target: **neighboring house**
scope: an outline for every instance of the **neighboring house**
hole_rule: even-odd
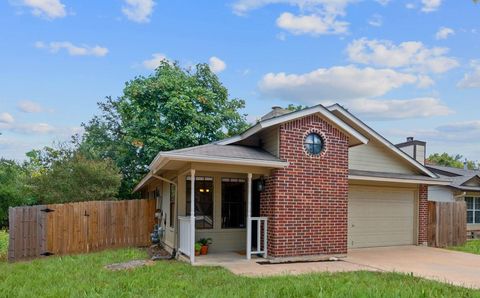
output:
[[[293,112],[276,107],[253,126],[241,134],[212,144],[159,153],[150,165],[150,172],[135,188],[145,198],[157,198],[164,228],[163,243],[167,249],[179,251],[194,261],[193,242],[204,237],[212,237],[211,253],[246,251],[246,257],[259,253],[270,258],[309,258],[335,256],[345,256],[350,248],[408,245],[425,245],[427,240],[427,216],[428,186],[445,186],[451,183],[424,166],[424,154],[419,162],[398,148],[338,104],[328,107],[320,105]],[[263,232],[263,224],[267,223],[267,233]],[[262,229],[257,229],[258,222],[262,222]]]
[[[430,165],[426,165],[430,170],[438,175],[443,179],[447,179],[451,180],[451,184],[448,186],[437,186],[429,188],[429,199],[433,201],[453,202],[459,200],[465,200],[467,207],[467,231],[480,231],[480,170],[470,170],[466,168],[458,168],[438,166]]]

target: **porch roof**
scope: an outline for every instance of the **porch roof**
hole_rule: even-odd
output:
[[[282,160],[262,149],[257,147],[244,146],[240,145],[223,145],[216,143],[212,143],[204,145],[176,150],[160,152],[158,154],[149,166],[150,172],[138,184],[133,191],[135,192],[139,190],[159,171],[163,169],[168,169],[168,165],[182,163],[202,163],[247,166],[251,166],[261,168],[283,168],[288,166],[288,162]]]

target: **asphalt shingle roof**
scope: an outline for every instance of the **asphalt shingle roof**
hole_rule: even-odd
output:
[[[179,154],[188,156],[189,155],[195,156],[216,157],[235,158],[242,159],[248,159],[270,161],[283,162],[273,155],[262,149],[255,147],[246,146],[238,145],[220,145],[215,143],[187,148],[165,152],[163,153]]]
[[[478,187],[472,186],[465,186],[464,184],[472,179],[476,177],[480,177],[480,170],[471,170],[467,169],[433,165],[427,165],[427,167],[433,171],[442,178],[447,178],[453,181],[450,186],[461,190],[480,191],[480,184]]]

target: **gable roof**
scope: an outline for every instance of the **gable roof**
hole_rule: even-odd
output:
[[[465,184],[474,179],[480,179],[480,170],[473,170],[458,168],[442,166],[432,165],[427,165],[427,167],[431,169],[436,173],[442,177],[448,177],[451,181],[450,186],[456,189],[467,191],[480,191],[480,186],[470,186]]]
[[[359,132],[347,124],[332,113],[328,109],[321,105],[317,105],[312,107],[292,112],[285,114],[281,114],[259,121],[254,125],[239,135],[217,142],[220,145],[228,145],[243,140],[256,133],[264,129],[283,123],[314,114],[319,113],[353,138],[355,145],[367,144],[369,140]]]
[[[378,141],[388,149],[394,153],[406,162],[423,173],[432,178],[438,178],[438,176],[426,167],[397,147],[381,135],[371,128],[340,105],[339,104],[335,104],[327,108],[331,111],[336,111],[348,119],[368,133],[370,137]]]

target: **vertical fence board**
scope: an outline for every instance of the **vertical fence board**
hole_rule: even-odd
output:
[[[466,242],[467,229],[466,228],[466,203],[462,201],[463,202],[429,202],[428,209],[428,240],[429,246],[443,247],[461,245]]]

